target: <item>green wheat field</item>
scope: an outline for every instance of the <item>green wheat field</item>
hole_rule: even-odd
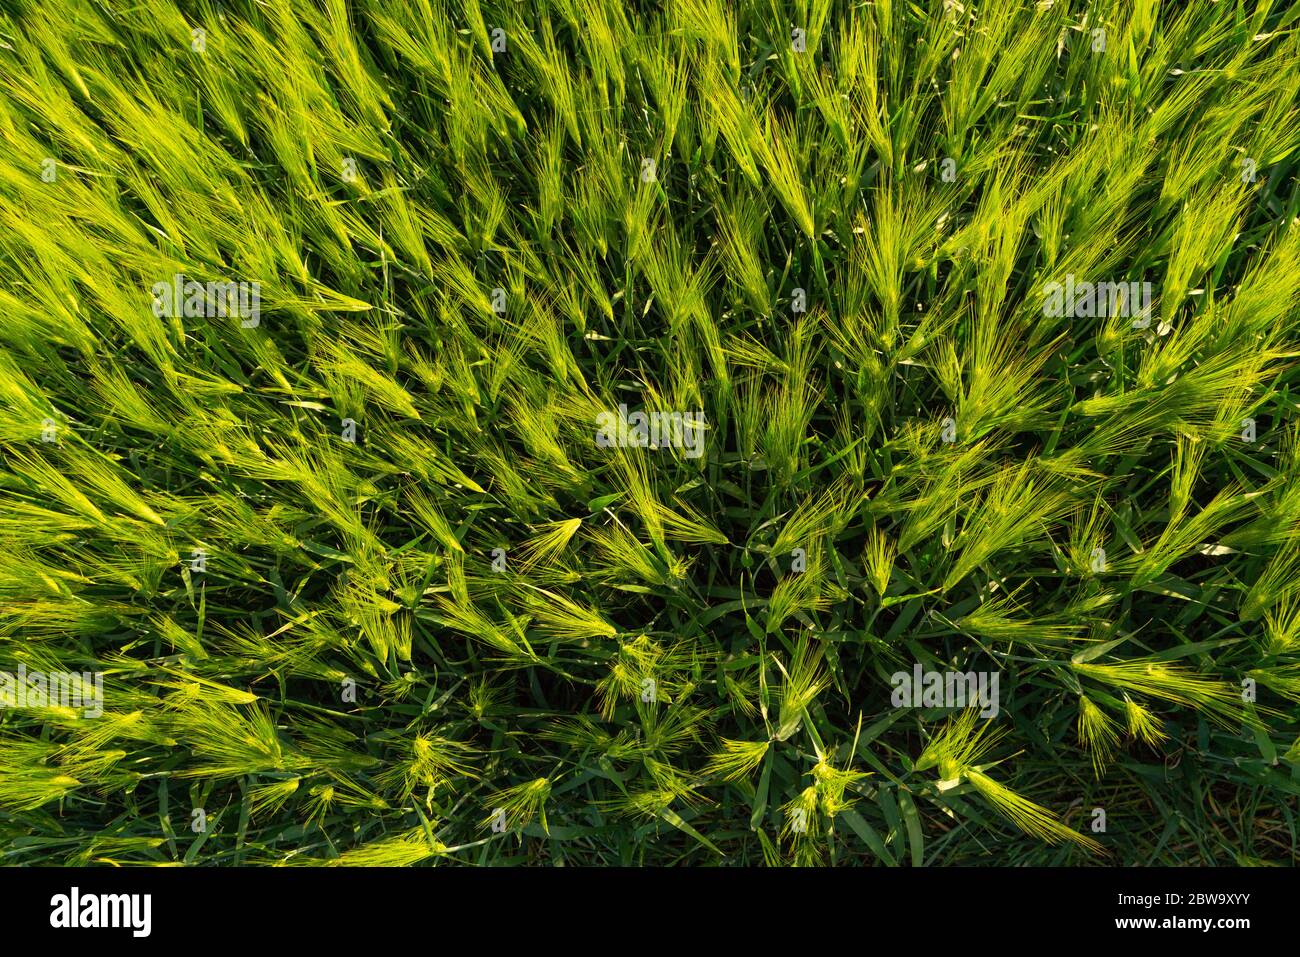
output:
[[[599,866],[1292,865],[1300,847],[1300,190],[1300,6],[1276,2],[777,0],[213,0],[14,0],[0,14],[0,857],[8,865],[542,865]]]

